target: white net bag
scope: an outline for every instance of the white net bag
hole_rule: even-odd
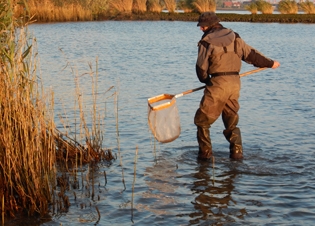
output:
[[[152,133],[156,140],[163,143],[171,142],[179,137],[181,131],[179,113],[176,104],[176,96],[167,94],[163,94],[158,96],[148,99],[148,123]]]

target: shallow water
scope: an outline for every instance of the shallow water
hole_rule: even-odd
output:
[[[99,22],[35,24],[29,27],[37,38],[43,84],[55,92],[56,121],[60,122],[58,114],[67,113],[68,127],[74,129],[74,73],[81,75],[80,79],[87,110],[92,107],[91,88],[91,77],[83,74],[89,71],[88,62],[92,64],[95,71],[95,60],[98,56],[98,90],[100,94],[99,104],[107,111],[104,121],[104,146],[111,149],[119,157],[111,165],[101,164],[95,176],[94,185],[98,198],[94,201],[87,197],[85,188],[76,189],[77,198],[72,197],[73,191],[69,191],[71,206],[67,212],[53,215],[44,225],[171,225],[310,225],[315,222],[315,160],[315,112],[314,108],[315,74],[315,52],[314,33],[315,25],[302,24],[252,23],[222,23],[238,32],[245,41],[269,57],[280,61],[281,67],[275,70],[269,69],[242,78],[240,120],[239,125],[242,131],[245,159],[241,161],[230,161],[228,145],[222,133],[223,125],[220,119],[210,128],[215,158],[214,170],[212,163],[201,163],[196,160],[197,152],[196,129],[193,123],[193,118],[203,92],[199,91],[176,99],[182,129],[180,137],[171,143],[161,144],[154,141],[147,124],[147,99],[163,93],[176,94],[202,85],[197,80],[194,69],[197,51],[197,43],[202,35],[195,23],[159,21],[155,22],[124,22],[108,21]],[[118,92],[118,117],[119,139],[117,144],[115,101],[111,95],[113,91],[105,92],[111,86],[115,86],[114,91]],[[136,169],[136,177],[134,177],[135,150],[138,149]],[[242,72],[252,70],[251,66],[244,64]],[[97,223],[98,215],[95,206],[100,210],[101,218]],[[108,176],[105,185],[104,170]]]

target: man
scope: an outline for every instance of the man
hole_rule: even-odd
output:
[[[200,106],[195,115],[194,122],[197,127],[197,137],[199,148],[198,159],[207,160],[212,157],[212,147],[210,137],[210,127],[218,118],[222,113],[222,118],[225,128],[223,134],[230,144],[230,158],[235,159],[242,159],[243,155],[241,134],[240,130],[237,126],[239,118],[238,113],[239,108],[240,82],[240,78],[239,74],[241,67],[241,60],[258,67],[276,68],[280,66],[279,62],[268,58],[244,42],[239,35],[231,30],[224,27],[220,24],[220,20],[214,12],[205,12],[200,15],[197,25],[204,33],[198,44],[198,56],[196,64],[196,71],[199,81],[206,84],[204,95],[201,100]]]

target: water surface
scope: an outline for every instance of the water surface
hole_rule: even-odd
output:
[[[30,30],[37,36],[43,84],[55,91],[56,120],[62,128],[58,115],[67,112],[69,128],[74,129],[74,73],[79,75],[87,110],[92,106],[91,89],[91,77],[83,73],[89,71],[88,62],[92,64],[95,71],[95,59],[98,58],[98,89],[100,93],[100,106],[107,110],[104,119],[104,147],[111,148],[118,158],[112,165],[101,164],[95,176],[94,185],[99,198],[94,201],[87,197],[85,188],[76,189],[77,199],[72,198],[73,191],[68,191],[72,204],[67,213],[55,214],[45,225],[213,225],[310,225],[315,222],[315,150],[315,112],[314,107],[315,75],[315,52],[314,33],[315,25],[302,24],[252,23],[222,23],[233,29],[248,43],[269,57],[280,61],[281,67],[275,70],[270,69],[242,78],[240,120],[239,125],[242,132],[245,157],[243,161],[230,161],[228,145],[222,133],[223,125],[220,119],[210,128],[215,158],[214,171],[211,163],[201,163],[196,160],[197,154],[196,129],[193,123],[193,118],[202,95],[202,90],[177,99],[182,131],[180,137],[171,143],[161,144],[154,141],[147,124],[147,99],[163,93],[175,94],[201,86],[195,74],[195,63],[197,52],[197,43],[202,35],[195,23],[159,21],[155,22],[138,22],[108,21],[103,22],[58,23],[30,25]],[[115,101],[106,91],[111,85],[118,94],[119,147],[117,143]],[[134,171],[135,152],[138,147],[135,184]],[[242,72],[254,69],[249,65],[243,64]],[[101,218],[99,222],[95,206],[100,210]],[[102,174],[107,171],[107,185]]]

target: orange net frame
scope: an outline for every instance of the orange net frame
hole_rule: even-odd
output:
[[[176,104],[176,96],[168,94],[163,94],[158,96],[154,97],[148,99],[148,123],[152,133],[156,140],[162,143],[167,143],[172,141],[178,138],[181,132],[180,121],[178,110]]]

